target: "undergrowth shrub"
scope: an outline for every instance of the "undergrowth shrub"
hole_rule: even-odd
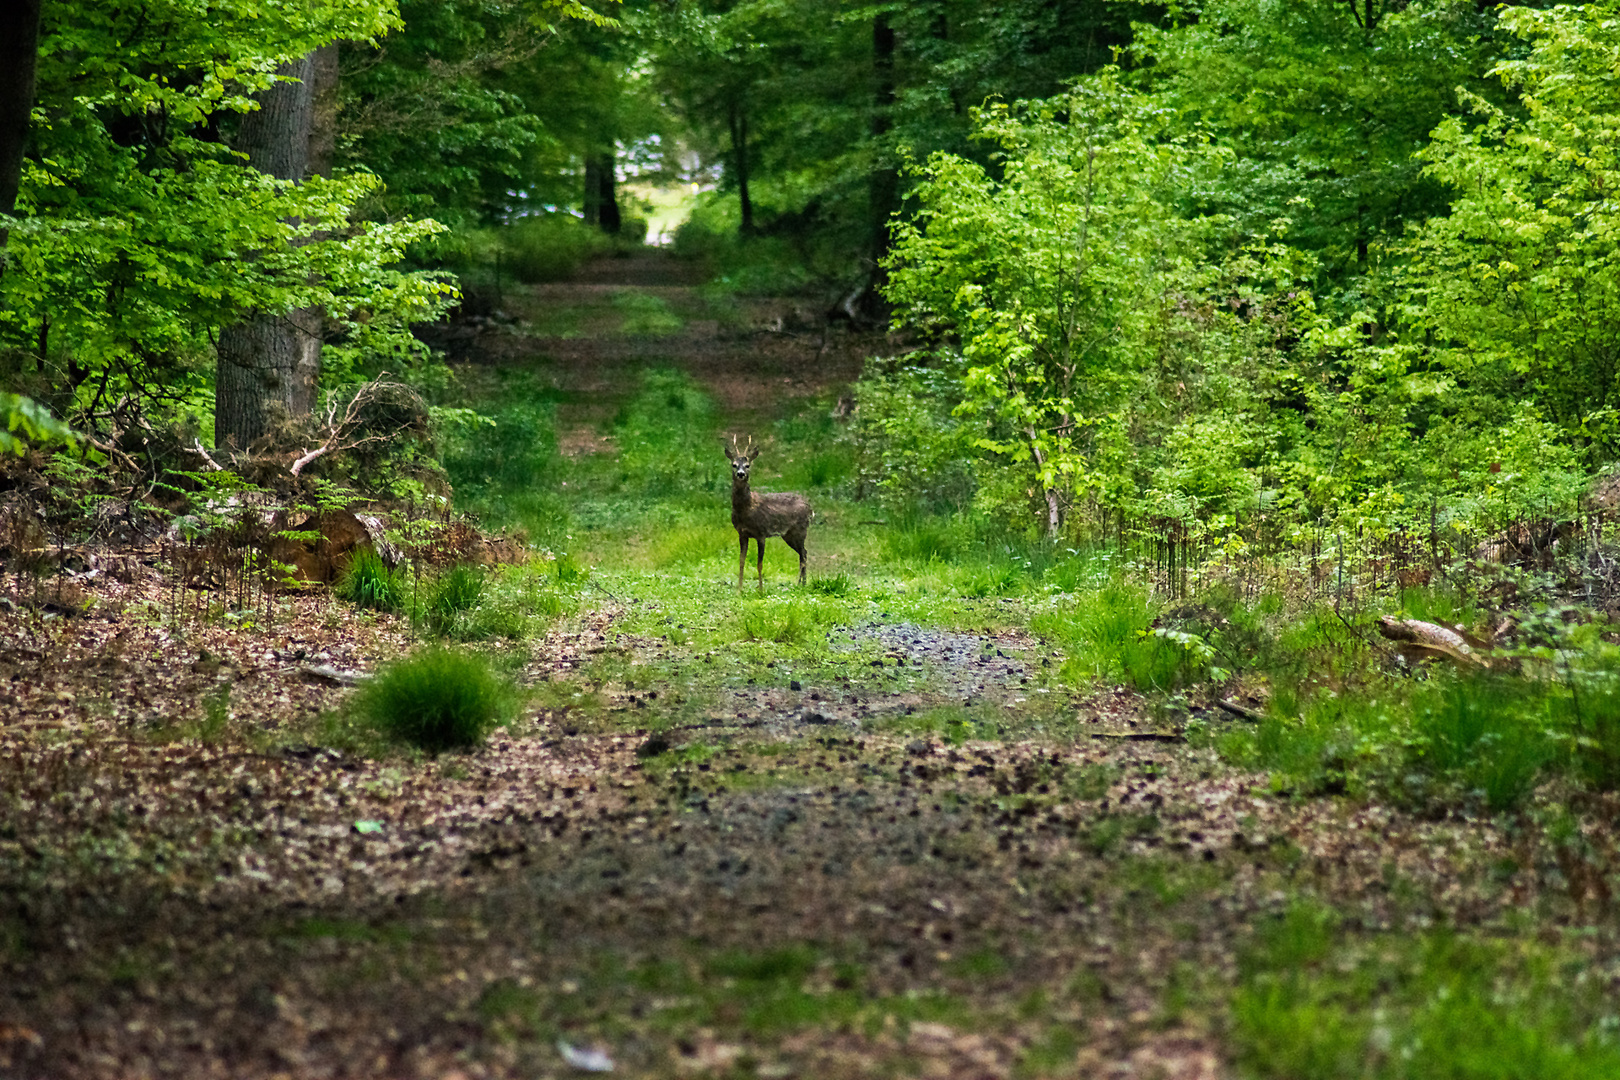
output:
[[[954,562],[966,555],[975,544],[971,524],[958,516],[946,517],[924,514],[901,514],[885,538],[885,553],[893,560],[908,564],[927,563],[933,561]]]
[[[970,508],[977,489],[975,478],[976,455],[972,444],[977,432],[953,413],[962,396],[953,371],[871,362],[854,390],[859,409],[851,426],[857,496],[874,498],[887,512],[900,513],[920,508],[945,514]]]
[[[510,684],[495,673],[485,659],[473,653],[434,646],[419,651],[410,657],[384,669],[356,694],[354,707],[360,716],[389,739],[433,753],[475,747],[512,712],[516,695]]]
[[[1548,697],[1541,685],[1513,676],[1482,675],[1462,678],[1440,677],[1418,690],[1411,705],[1411,737],[1406,755],[1410,765],[1440,780],[1452,780],[1468,792],[1482,796],[1487,808],[1495,813],[1516,807],[1531,792],[1544,766],[1552,762],[1556,750],[1548,722]]]
[[[546,625],[569,609],[571,603],[562,593],[549,566],[542,570],[531,567],[503,568],[494,572],[471,566],[457,566],[440,577],[420,603],[418,621],[430,634],[467,643],[498,638],[521,640],[542,632]]]
[[[469,487],[515,488],[535,485],[554,465],[557,452],[555,404],[545,389],[520,385],[507,389],[508,399],[475,426],[456,431],[445,451],[445,468],[452,483],[458,489]]]
[[[520,527],[537,543],[556,543],[571,530],[570,507],[556,487],[563,466],[557,447],[555,414],[557,390],[526,377],[504,378],[497,400],[483,413],[450,427],[442,454],[446,475],[455,493],[458,508],[475,512],[481,520],[492,525]]]
[[[368,549],[357,552],[335,586],[335,595],[363,608],[389,612],[399,611],[404,606],[406,595],[404,570],[389,567],[379,555]]]
[[[1620,697],[1612,671],[1588,659],[1585,667],[1562,678],[1537,678],[1534,670],[1461,673],[1438,669],[1413,677],[1382,679],[1357,689],[1301,691],[1283,684],[1274,693],[1268,714],[1255,726],[1233,730],[1216,740],[1223,756],[1239,765],[1273,772],[1273,785],[1306,794],[1335,794],[1349,790],[1374,789],[1395,800],[1423,806],[1476,805],[1492,813],[1510,812],[1524,805],[1540,782],[1559,775],[1600,791],[1620,787]]]
[[[807,584],[810,591],[822,595],[832,597],[844,597],[850,594],[854,586],[849,576],[843,572],[828,576],[816,576],[810,577]]]
[[[851,452],[846,448],[835,448],[814,452],[803,464],[803,473],[805,482],[808,486],[821,488],[835,485],[846,479],[853,470],[853,461]]]
[[[549,214],[526,218],[497,232],[504,263],[513,277],[524,283],[539,283],[563,280],[569,277],[587,260],[610,251],[614,246],[612,238],[568,214]]]
[[[483,596],[486,582],[486,574],[481,568],[465,565],[450,567],[434,584],[425,604],[424,621],[432,633],[450,636],[464,619],[479,603]]]
[[[1620,790],[1620,664],[1610,668],[1600,668],[1572,678],[1570,696],[1558,703],[1557,711],[1560,729],[1565,732],[1573,769],[1584,782],[1600,791]]]
[[[658,568],[686,565],[718,559],[724,562],[736,559],[738,552],[737,533],[721,515],[722,511],[718,509],[709,516],[720,519],[673,525],[659,531],[648,539],[647,555],[652,565]]]
[[[465,564],[459,564],[450,568],[440,579],[435,590],[432,605],[434,610],[446,615],[472,610],[484,596],[488,573],[482,568]]]

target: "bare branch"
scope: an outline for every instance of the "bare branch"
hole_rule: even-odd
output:
[[[327,409],[326,424],[329,434],[321,445],[295,457],[290,466],[290,473],[296,477],[312,462],[331,453],[349,450],[373,443],[391,441],[392,435],[370,435],[354,439],[353,434],[359,424],[364,406],[375,400],[383,387],[398,385],[383,382],[389,373],[383,372],[373,381],[363,384],[348,402],[341,420],[336,417],[337,405],[335,401],[330,402]]]
[[[226,471],[209,454],[203,447],[200,440],[196,440],[193,447],[185,448],[188,452],[198,454],[202,459],[207,471]]]

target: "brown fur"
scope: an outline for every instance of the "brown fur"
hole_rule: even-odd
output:
[[[733,436],[727,455],[733,472],[732,511],[731,520],[739,535],[740,549],[738,588],[742,588],[749,542],[753,538],[758,546],[757,569],[759,587],[763,591],[763,564],[764,542],[768,537],[779,536],[800,556],[799,583],[805,583],[807,570],[806,539],[811,512],[810,504],[803,496],[795,493],[755,493],[751,491],[749,477],[752,463],[760,452],[750,441],[742,448]]]

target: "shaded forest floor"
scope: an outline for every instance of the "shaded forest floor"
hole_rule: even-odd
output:
[[[1452,1075],[1620,1075],[1595,1043],[1620,966],[1608,889],[1616,863],[1614,799],[1551,793],[1574,808],[1581,847],[1552,844],[1528,817],[1419,813],[1360,797],[1293,798],[1229,764],[1160,705],[1123,688],[1081,684],[1029,622],[1063,595],[1001,594],[933,559],[908,558],[815,457],[865,355],[885,348],[785,302],[713,296],[651,260],[601,265],[571,284],[511,291],[513,325],[493,320],[446,341],[473,396],[527,394],[545,406],[559,479],[546,501],[507,508],[554,557],[507,575],[540,577],[561,611],[540,635],[482,645],[526,690],[522,715],[477,752],[434,758],[368,751],[344,725],[346,689],[321,680],[311,665],[367,671],[407,650],[418,633],[405,618],[362,612],[322,594],[284,601],[270,625],[178,604],[167,571],[141,552],[96,552],[74,573],[74,601],[46,609],[9,601],[0,618],[0,754],[0,1077],[545,1077],[608,1069],[627,1076],[1237,1077],[1434,1076],[1433,1061],[1464,1061]],[[706,401],[698,441],[722,431],[774,432],[761,486],[819,486],[810,589],[799,590],[780,542],[767,561],[765,594],[738,591],[724,488],[685,487],[661,473],[648,409],[693,410]],[[1211,727],[1243,723],[1193,705]]]

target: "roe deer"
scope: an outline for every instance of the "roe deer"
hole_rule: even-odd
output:
[[[781,536],[790,548],[798,553],[800,562],[799,583],[805,583],[807,562],[805,542],[811,513],[810,503],[801,495],[794,493],[753,493],[750,489],[749,476],[752,463],[759,454],[750,437],[746,446],[741,446],[733,435],[727,453],[733,475],[731,522],[739,533],[740,549],[738,588],[742,588],[750,537],[758,544],[757,573],[761,592],[763,588],[763,562],[764,542],[768,537]]]

